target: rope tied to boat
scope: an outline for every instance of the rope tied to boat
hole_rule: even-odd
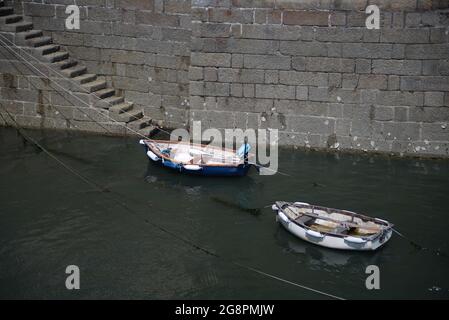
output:
[[[407,237],[400,232],[394,228],[392,228],[393,232],[397,234],[400,237],[406,240],[414,247],[418,250],[423,251],[428,251],[433,253],[437,255],[438,256],[443,256],[441,257],[449,258],[449,254],[448,254],[444,252],[439,249],[434,249],[426,247],[425,247],[421,245],[415,241]]]
[[[24,132],[22,127],[18,123],[4,105],[0,101],[0,106],[8,115],[15,124],[22,137],[35,145],[72,174],[84,182],[97,189],[104,195],[109,197],[112,201],[123,208],[128,212],[136,217],[141,219],[146,223],[159,230],[165,233],[179,241],[199,251],[233,265],[269,278],[312,292],[331,298],[341,300],[345,300],[344,298],[315,289],[271,274],[250,266],[245,265],[220,255],[202,246],[197,244],[191,240],[180,235],[146,218],[142,218],[140,213],[128,206],[123,196],[120,194],[102,186],[81,174],[70,166],[66,164],[51,152]],[[1,118],[7,123],[9,122],[4,118],[2,113],[0,113]]]
[[[35,57],[31,55],[21,48],[17,46],[7,38],[0,34],[1,37],[0,41],[4,47],[12,51],[12,46],[23,52],[43,66],[55,73],[63,76],[63,75],[47,65],[44,64]],[[406,237],[396,229],[392,229],[396,234],[406,240],[417,249],[434,252],[439,256],[449,257],[447,254],[438,249],[432,249],[425,247]],[[48,155],[56,161],[60,163],[63,167],[87,183],[89,183],[89,180],[66,165],[50,152],[41,146],[37,141],[29,140],[41,149]],[[30,63],[26,58],[20,55],[20,53],[14,52],[14,54],[21,58],[26,63],[38,72],[45,78],[53,82],[64,91],[72,96],[83,104],[87,104],[82,100],[74,95],[71,91],[67,90],[49,77],[44,74]],[[282,175],[292,177],[290,174],[264,167],[254,162],[247,162],[257,168],[278,173]],[[147,137],[125,125],[124,126],[125,128],[147,139]],[[120,124],[120,122],[98,111],[99,114],[108,118],[109,120]],[[104,192],[109,192],[109,190],[94,183],[94,186]],[[169,134],[171,133],[158,125],[154,125],[161,131]],[[79,84],[71,80],[70,81],[81,88]],[[6,123],[9,122],[0,114]],[[13,119],[9,112],[5,109],[10,117]],[[94,120],[94,122],[101,126],[99,122]],[[11,44],[6,43],[6,41],[10,42]],[[79,107],[75,106],[76,108],[80,109]],[[93,110],[97,111],[94,107]],[[103,127],[107,131],[109,130]],[[270,207],[271,205],[266,206]]]
[[[48,76],[37,68],[32,64],[25,58],[16,52],[15,54],[22,59],[24,63],[28,65],[39,73],[43,78],[47,79],[50,83],[54,83],[58,88],[67,93],[82,104],[90,108],[90,110],[93,110],[101,116],[105,117],[110,121],[115,123],[121,126],[137,135],[146,139],[147,137],[139,132],[131,128],[127,125],[111,117],[107,114],[100,111],[95,108],[91,108],[90,104],[86,102],[71,91],[66,89],[53,79]],[[22,48],[14,44],[11,40],[7,39],[4,35],[0,34],[0,42],[3,46],[11,51],[13,47],[24,52],[26,55],[47,69],[63,78],[67,77],[55,69],[50,66],[45,64],[41,61],[26,51]],[[97,98],[101,98],[94,92],[92,93],[78,83],[69,77],[68,81],[74,85],[82,90],[81,92],[85,92]],[[81,107],[73,106],[82,112]],[[99,121],[96,121],[91,118],[94,122],[100,125]],[[113,104],[107,103],[111,106]],[[109,132],[106,128],[105,130]]]

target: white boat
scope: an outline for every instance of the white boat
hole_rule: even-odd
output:
[[[393,224],[381,219],[369,217],[349,211],[318,206],[307,204],[309,203],[298,202],[292,203],[288,202],[278,201],[271,208],[276,211],[276,218],[279,223],[290,232],[296,236],[311,243],[330,248],[346,250],[357,250],[364,251],[375,250],[384,245],[391,238],[393,230]]]

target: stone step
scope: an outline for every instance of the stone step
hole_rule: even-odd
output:
[[[19,21],[20,22],[5,24],[1,24],[0,26],[0,30],[8,32],[17,32],[15,33],[27,31],[33,29],[33,25],[31,22]]]
[[[41,58],[46,61],[52,63],[62,61],[68,59],[69,55],[69,53],[64,51],[59,51],[57,52],[56,52],[44,55]]]
[[[55,68],[63,70],[69,68],[76,66],[79,63],[75,60],[71,59],[64,59],[66,60],[59,61],[52,64]]]
[[[122,113],[126,112],[132,109],[134,104],[130,102],[125,102],[118,104],[111,107],[109,109],[111,115],[113,114],[118,115]]]
[[[15,41],[17,45],[28,45],[28,43],[27,41],[38,37],[42,37],[43,36],[43,32],[40,30],[30,30],[28,31],[16,33],[15,37]]]
[[[119,114],[117,121],[122,121],[128,123],[142,118],[143,116],[143,111],[141,110],[135,110],[133,109]]]
[[[4,16],[0,16],[0,23],[6,24],[15,23],[20,21],[24,18],[20,15],[12,14]]]
[[[164,121],[162,120],[153,120],[153,124],[154,126],[162,128],[164,124]]]
[[[76,66],[62,70],[62,73],[67,76],[67,77],[72,78],[82,75],[87,72],[87,68],[85,66],[77,65]]]
[[[91,93],[102,89],[106,88],[106,84],[107,85],[105,80],[101,80],[97,79],[95,81],[89,82],[82,85],[87,91]]]
[[[33,47],[39,47],[52,44],[52,38],[47,36],[38,36],[40,37],[35,37],[28,40],[27,41],[28,44]]]
[[[104,99],[113,96],[115,93],[115,89],[111,88],[106,88],[97,91],[93,93],[95,97],[102,99]]]
[[[160,130],[155,126],[151,125],[150,125],[146,127],[137,131],[140,134],[149,138],[150,138]]]
[[[7,6],[3,6],[1,7],[0,8],[0,16],[5,16],[10,15],[14,13],[14,9],[11,7]]]
[[[129,123],[130,128],[136,131],[140,130],[143,134],[148,135],[156,128],[151,125],[152,121],[151,118],[143,116],[143,110],[137,110],[133,109],[134,103],[126,102],[123,96],[115,96],[116,91],[112,88],[107,88],[107,82],[103,79],[98,79],[96,74],[88,74],[85,66],[79,65],[77,61],[69,58],[69,52],[61,51],[61,47],[53,42],[52,38],[43,34],[42,30],[33,30],[33,23],[24,20],[23,16],[15,14],[13,7],[4,7],[4,2],[0,0],[0,30],[8,32],[15,33],[14,38],[16,44],[25,47],[41,60],[50,63],[55,70],[61,70],[61,74],[71,78],[82,86],[88,93],[94,93],[93,97],[96,105],[111,111],[111,115],[116,118],[117,121]]]
[[[47,55],[59,51],[60,47],[59,45],[51,44],[47,44],[49,45],[38,46],[40,47],[35,47],[34,49],[37,54],[43,55]]]
[[[94,81],[96,80],[97,76],[96,74],[89,74],[85,73],[85,74],[80,75],[73,78],[73,80],[74,80],[80,84],[83,84]]]
[[[132,129],[136,131],[151,125],[152,121],[152,120],[150,117],[144,116],[143,117],[137,120],[134,120],[128,123],[127,126]]]
[[[120,96],[113,96],[115,95],[102,99],[96,102],[95,107],[106,109],[109,109],[114,106],[118,104],[120,104],[124,102],[124,97]]]

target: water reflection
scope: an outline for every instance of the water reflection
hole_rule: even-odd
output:
[[[298,239],[278,225],[270,208],[263,208],[277,200],[300,201],[346,209],[384,218],[394,223],[403,234],[428,248],[441,248],[442,252],[449,252],[447,204],[449,168],[449,161],[403,159],[375,156],[319,153],[280,149],[279,170],[291,175],[260,176],[254,171],[241,178],[211,178],[184,175],[151,163],[134,138],[103,137],[83,135],[65,136],[59,132],[29,132],[63,161],[85,176],[110,190],[107,197],[70,174],[44,154],[27,144],[12,129],[0,129],[0,249],[0,297],[61,298],[69,297],[64,285],[64,271],[56,281],[54,275],[75,259],[92,275],[83,294],[88,298],[222,298],[306,298],[311,296],[297,288],[276,283],[221,263],[149,226],[149,221],[224,256],[240,262],[325,291],[336,292],[345,297],[373,298],[364,288],[365,268],[372,263],[382,267],[382,290],[377,293],[378,298],[418,298],[449,297],[448,259],[428,250],[418,251],[405,240],[395,237],[378,252],[342,252],[320,247]],[[138,213],[133,215],[109,200],[112,195]],[[40,288],[32,287],[32,283],[41,283]]]
[[[381,250],[374,252],[355,252],[334,250],[318,246],[296,238],[286,231],[280,224],[275,233],[276,244],[286,251],[295,255],[299,255],[303,264],[307,265],[310,269],[321,270],[335,271],[335,269],[341,270],[343,268],[348,271],[360,272],[360,265],[371,265],[369,264],[379,265],[382,261]]]
[[[174,171],[160,166],[148,160],[148,162],[143,180],[154,187],[159,189],[176,190],[194,196],[200,196],[204,199],[207,198],[219,205],[226,207],[232,207],[244,210],[251,210],[254,214],[259,208],[260,195],[264,190],[264,183],[257,181],[252,176],[240,177],[206,177],[183,174]]]

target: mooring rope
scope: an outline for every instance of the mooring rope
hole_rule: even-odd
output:
[[[114,202],[136,217],[144,220],[144,222],[182,242],[206,254],[222,260],[223,261],[266,277],[291,285],[302,288],[305,290],[326,296],[334,299],[345,300],[344,298],[318,290],[309,287],[277,276],[237,262],[213,252],[208,249],[201,246],[186,238],[181,236],[174,232],[146,218],[141,217],[139,213],[127,205],[124,200],[121,201],[112,195],[113,194],[118,197],[124,198],[123,196],[104,187],[81,174],[58,158],[35,140],[25,133],[20,125],[3,105],[0,101],[0,105],[16,125],[19,132],[24,138],[34,144],[59,164],[64,168],[84,182],[97,189],[103,194],[109,197]],[[0,115],[6,123],[8,123],[1,113]]]
[[[59,95],[66,101],[70,103],[74,107],[98,125],[107,132],[112,134],[112,132],[107,128],[102,125],[93,118],[80,107],[75,106],[71,101],[69,101],[67,97],[64,97],[64,95],[58,92]],[[76,128],[80,129],[82,128],[78,127],[75,123],[72,122],[75,120],[67,118],[64,113],[59,107],[54,104],[53,105],[47,96],[43,95],[42,96],[47,102],[50,107],[56,109],[67,122],[72,126]],[[4,47],[8,50],[14,55],[25,61],[23,57],[21,56],[10,47]],[[33,83],[33,82],[26,77],[24,78],[28,81],[26,82],[35,89],[37,90],[37,88]],[[22,74],[18,67],[13,64],[15,63],[11,63],[11,64],[19,74]],[[28,70],[32,71],[30,67],[25,63],[23,63]]]
[[[449,258],[449,255],[446,253],[438,249],[434,249],[426,247],[425,247],[421,245],[415,241],[405,236],[400,232],[394,228],[392,228],[393,232],[394,232],[400,237],[404,239],[410,243],[413,246],[419,250],[423,251],[427,251],[432,252],[437,255],[440,256],[444,257]]]
[[[97,110],[97,108],[91,108],[90,104],[87,103],[77,96],[72,93],[71,91],[66,89],[58,83],[43,73],[29,62],[25,58],[21,57],[24,61],[24,62],[28,64],[34,69],[43,77],[54,83],[56,85],[62,90],[66,92],[77,100],[84,105],[85,105],[96,112],[100,115],[107,118],[111,121],[114,122],[128,130],[146,139],[148,138],[139,132],[133,129],[119,121],[116,120],[108,115]],[[14,47],[22,51],[26,54],[31,58],[37,61],[37,62],[61,77],[68,80],[80,88],[85,92],[98,98],[101,99],[95,92],[90,92],[85,88],[72,79],[67,77],[44,63],[24,50],[20,47],[15,44],[0,33],[0,36],[8,41],[12,44],[10,45],[1,39],[0,38],[0,42],[6,47]]]
[[[318,290],[287,280],[276,276],[265,272],[258,269],[239,264],[240,263],[232,263],[234,264],[241,267],[252,271],[267,277],[286,283],[295,286],[302,288],[306,290],[310,291],[338,300],[347,300],[343,298],[335,295],[334,295]]]
[[[248,163],[253,165],[257,167],[259,169],[267,170],[275,173],[278,173],[285,176],[291,177],[293,176],[287,173],[283,172],[282,172],[278,170],[274,170],[267,167],[265,167],[253,162],[248,162]]]
[[[17,56],[19,57],[27,64],[37,71],[42,76],[55,84],[64,91],[85,105],[89,107],[91,106],[75,95],[70,91],[66,89],[60,85],[52,79],[43,73],[18,53],[13,51],[10,47],[14,47],[20,50],[22,50],[25,54],[56,74],[68,80],[86,92],[90,94],[99,98],[95,93],[96,92],[91,93],[89,92],[74,80],[69,78],[55,70],[24,50],[20,47],[16,45],[1,34],[0,35],[4,40],[8,41],[12,44],[10,46],[4,41],[0,39],[0,42]],[[114,119],[108,115],[100,112],[94,108],[89,108],[92,110],[114,122],[124,127],[128,130],[146,139],[149,138],[148,137],[132,129],[128,126]],[[286,176],[291,176],[290,174],[275,170],[265,167],[253,162],[249,163],[253,165],[260,169],[267,170]],[[72,105],[75,107],[97,124],[110,133],[111,132],[79,107]],[[158,126],[156,126],[158,130],[170,135],[172,133]]]
[[[24,62],[28,64],[45,78],[54,83],[64,91],[82,103],[87,106],[92,110],[94,110],[101,115],[122,126],[126,129],[146,139],[148,138],[139,132],[132,129],[126,125],[110,117],[106,114],[100,112],[94,108],[90,108],[90,105],[75,95],[70,91],[66,89],[53,80],[49,77],[48,77],[38,69],[30,63],[23,57],[16,53]],[[72,79],[68,78],[54,69],[44,63],[15,44],[0,33],[0,36],[5,40],[11,43],[11,45],[9,45],[4,41],[1,38],[0,41],[6,47],[14,47],[22,51],[37,62],[53,72],[59,75],[63,78],[67,79],[80,88],[84,91],[97,97],[100,99],[95,93],[90,92]],[[398,235],[407,240],[413,245],[421,250],[430,250],[405,237],[400,233],[397,230],[393,229]],[[271,170],[282,175],[293,177],[289,173],[282,172],[261,166],[255,163],[251,163],[259,168],[263,168],[265,170]],[[438,255],[449,256],[441,251],[433,249],[432,251],[436,252]],[[170,134],[169,132],[158,126],[157,125],[158,130]],[[91,118],[94,122],[101,126],[101,124]],[[74,106],[80,110],[82,108]],[[109,130],[103,127],[103,128],[109,132]]]

